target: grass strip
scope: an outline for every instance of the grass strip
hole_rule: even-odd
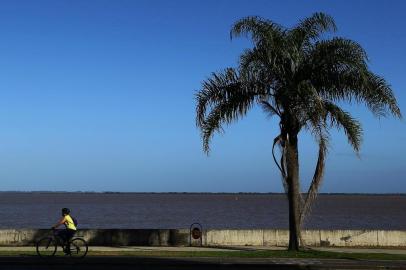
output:
[[[309,250],[296,252],[280,250],[272,250],[260,251],[256,250],[252,251],[96,251],[89,250],[87,256],[125,256],[148,257],[208,257],[231,258],[306,258],[329,259],[376,260],[406,260],[406,255],[379,253],[348,253],[324,251]],[[36,251],[0,251],[0,256],[32,256],[36,255]],[[58,252],[57,256],[61,256],[63,254]]]

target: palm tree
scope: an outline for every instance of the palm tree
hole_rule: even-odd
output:
[[[322,34],[336,31],[336,24],[331,16],[321,13],[316,13],[302,20],[294,28],[286,28],[269,20],[258,17],[246,17],[236,22],[231,29],[231,38],[242,36],[251,37],[253,44],[252,48],[245,50],[240,57],[238,68],[228,68],[220,72],[214,73],[202,83],[202,88],[196,95],[196,124],[201,131],[204,151],[208,154],[211,139],[215,132],[223,132],[223,127],[243,117],[254,105],[260,105],[266,113],[279,119],[279,131],[273,142],[272,154],[275,162],[281,173],[283,183],[289,204],[289,250],[298,250],[300,243],[300,230],[302,222],[316,196],[322,181],[331,128],[343,130],[355,152],[359,153],[362,136],[361,124],[337,104],[339,102],[364,103],[377,118],[390,114],[401,119],[401,113],[391,88],[383,78],[370,71],[367,64],[368,60],[366,52],[359,44],[351,40],[339,37],[327,38]],[[311,132],[318,144],[318,157],[313,179],[306,194],[301,195],[299,181],[298,134],[303,130]],[[275,146],[280,149],[280,159],[275,156]]]

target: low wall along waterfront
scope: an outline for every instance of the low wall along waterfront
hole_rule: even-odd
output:
[[[78,231],[77,235],[83,237],[90,245],[109,246],[185,246],[190,245],[189,229],[88,229],[83,229]],[[306,245],[310,246],[365,247],[406,247],[406,231],[362,230],[302,230],[302,236]],[[288,230],[270,229],[237,230],[213,229],[208,230],[203,230],[203,246],[288,246]],[[0,229],[0,246],[33,246],[36,240],[46,235],[50,234],[50,230],[40,229]],[[200,241],[192,239],[192,245],[199,245]]]

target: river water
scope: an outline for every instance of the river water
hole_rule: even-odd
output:
[[[80,228],[188,228],[191,223],[198,222],[202,224],[204,228],[288,228],[288,207],[285,195],[279,194],[200,194],[118,193],[46,193],[36,192],[31,193],[7,192],[0,192],[0,228],[50,228],[60,216],[60,208],[65,207],[72,209],[72,215],[78,219]],[[311,213],[306,222],[305,227],[313,229],[381,229],[406,230],[406,195],[320,195]]]

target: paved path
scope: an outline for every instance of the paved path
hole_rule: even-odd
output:
[[[161,246],[157,247],[145,246],[132,246],[118,247],[96,246],[90,246],[88,250],[95,251],[117,252],[124,251],[228,251],[255,250],[285,250],[285,247],[274,247],[252,246],[238,246],[216,247],[167,247]],[[406,255],[406,249],[387,249],[369,248],[371,249],[363,248],[350,248],[334,247],[336,248],[315,247],[314,250],[337,252],[354,253],[382,253],[391,254]],[[0,247],[0,251],[35,251],[35,247]]]
[[[161,246],[157,247],[143,246],[126,246],[120,247],[98,246],[89,246],[89,251],[102,251],[109,252],[132,251],[228,251],[233,251],[234,249],[223,248],[201,247],[165,247]],[[0,247],[0,251],[17,251],[15,252],[22,251],[20,252],[29,251],[35,251],[35,247],[29,246],[25,246],[23,247]],[[240,250],[239,248],[234,250]]]
[[[324,251],[338,252],[351,253],[384,253],[389,254],[406,255],[406,249],[390,249],[372,248],[368,249],[364,248],[328,248],[320,247],[318,248],[314,248],[315,250]]]
[[[312,250],[325,251],[335,252],[352,253],[383,253],[387,254],[406,255],[406,250],[404,247],[403,249],[397,248],[362,248],[340,247],[311,247]],[[233,246],[235,247],[230,247],[232,248],[246,250],[284,250],[287,248],[285,247],[277,247],[255,246]],[[224,247],[227,248],[229,247]]]

